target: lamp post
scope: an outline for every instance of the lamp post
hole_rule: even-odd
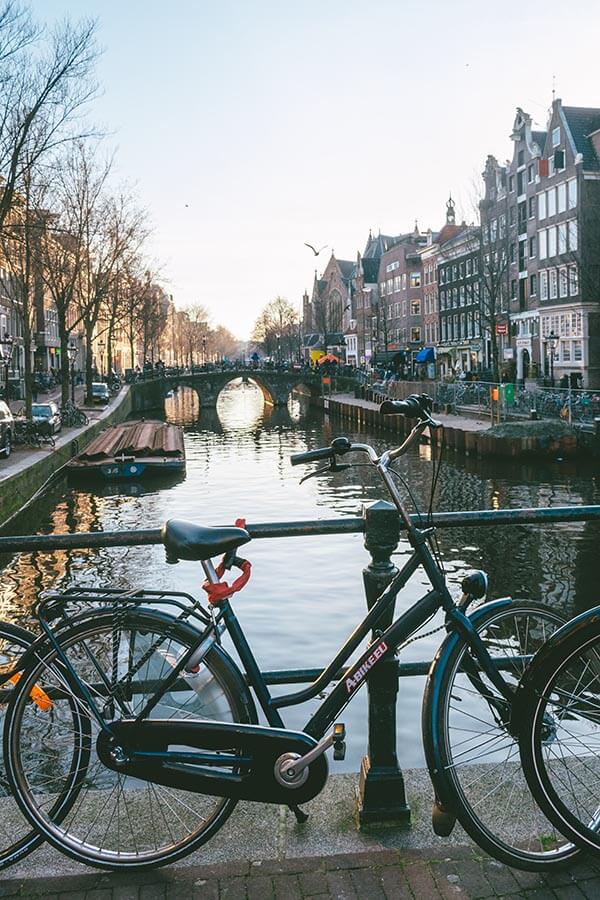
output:
[[[102,380],[104,373],[104,355],[105,343],[103,339],[100,339],[98,343],[98,347],[100,355],[100,376]]]
[[[0,353],[5,369],[4,378],[5,402],[9,403],[9,371],[13,354],[13,338],[6,334],[0,341]]]
[[[68,358],[70,363],[71,387],[71,399],[73,404],[75,404],[75,362],[78,351],[77,347],[71,342],[67,349]]]
[[[555,334],[553,330],[551,330],[546,340],[546,343],[549,350],[550,368],[550,376],[551,386],[555,387],[554,372],[554,353],[559,340],[559,336]]]

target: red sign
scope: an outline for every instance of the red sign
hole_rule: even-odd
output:
[[[497,335],[507,335],[508,333],[508,324],[506,323],[496,323],[495,330]]]

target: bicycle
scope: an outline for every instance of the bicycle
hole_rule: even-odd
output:
[[[600,854],[600,810],[598,786],[600,782],[600,607],[595,607],[577,616],[558,630],[534,658],[520,688],[514,717],[520,736],[520,749],[523,768],[530,788],[547,817],[571,840],[585,850]]]
[[[561,837],[538,811],[526,789],[511,728],[511,709],[517,684],[532,655],[564,618],[540,604],[502,599],[468,609],[487,592],[487,579],[482,572],[466,577],[458,604],[449,594],[431,522],[413,523],[394,479],[393,462],[407,452],[426,428],[442,428],[430,415],[431,399],[413,396],[404,401],[385,401],[380,411],[417,420],[402,446],[378,455],[372,447],[337,437],[329,447],[293,455],[292,465],[325,460],[326,465],[305,477],[346,468],[339,460],[352,452],[365,454],[387,486],[413,552],[313,684],[292,693],[272,698],[230,601],[250,576],[250,564],[237,556],[237,550],[251,539],[244,527],[208,528],[172,519],[162,529],[169,561],[192,560],[202,563],[209,609],[187,595],[104,589],[50,594],[36,608],[43,635],[23,660],[23,673],[9,707],[4,734],[4,750],[9,781],[23,813],[48,841],[74,859],[103,868],[141,868],[173,862],[205,843],[223,824],[240,798],[287,805],[301,822],[307,817],[299,805],[317,796],[328,778],[326,751],[333,746],[335,760],[343,758],[345,728],[337,717],[383,661],[389,661],[440,610],[445,613],[446,637],[429,672],[423,708],[423,739],[435,793],[433,825],[438,834],[449,834],[457,819],[478,844],[506,863],[526,869],[546,869],[572,860],[579,850]],[[394,620],[392,604],[419,567],[426,573],[432,589]],[[280,710],[316,698],[339,678],[300,732],[286,729]],[[53,704],[51,720],[29,700],[35,686],[46,692]],[[234,645],[242,671],[220,643],[225,630]],[[231,585],[221,579],[234,566],[243,572]],[[491,794],[502,802],[502,814],[490,809]],[[29,750],[42,728],[44,744]],[[257,702],[268,724],[258,725]],[[359,649],[370,631],[374,634],[366,649]],[[508,828],[498,831],[498,818],[504,818]],[[59,633],[52,626],[57,616],[62,624]],[[211,560],[224,554],[217,570]]]
[[[81,427],[89,424],[89,419],[85,412],[77,407],[72,401],[66,401],[61,407],[60,412],[62,424],[66,427]]]

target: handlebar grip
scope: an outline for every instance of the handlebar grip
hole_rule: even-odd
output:
[[[289,458],[292,466],[319,460],[330,459],[335,457],[333,450],[329,447],[328,447],[302,453],[294,454]]]
[[[403,415],[408,418],[418,418],[428,411],[428,406],[422,400],[422,398],[416,395],[411,395],[405,400],[386,400],[380,405],[379,412],[383,415]]]

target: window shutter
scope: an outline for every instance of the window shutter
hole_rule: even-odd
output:
[[[539,173],[540,177],[547,177],[549,173],[549,167],[547,159],[539,159]]]
[[[565,150],[556,150],[554,154],[554,166],[555,170],[565,169]]]

